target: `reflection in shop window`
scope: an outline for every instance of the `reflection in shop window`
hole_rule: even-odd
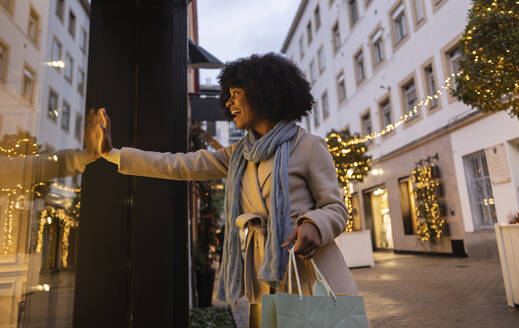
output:
[[[70,106],[64,99],[63,101],[63,105],[61,113],[61,126],[64,130],[68,132],[69,131],[70,119]]]
[[[353,193],[351,197],[352,207],[352,211],[350,219],[353,221],[353,230],[355,231],[359,231],[361,230],[360,209],[359,196],[356,192],[354,195]]]
[[[80,43],[80,50],[84,53],[86,52],[87,42],[87,34],[86,30],[82,27],[81,26]]]
[[[73,74],[74,61],[72,57],[69,53],[67,53],[65,59],[65,79],[70,83],[72,82]]]
[[[51,60],[55,62],[58,62],[62,60],[62,47],[61,42],[58,41],[56,37],[55,39],[54,37],[52,47]],[[54,67],[58,70],[60,70],[60,67],[56,65]]]
[[[23,72],[23,79],[22,92],[22,96],[30,103],[34,102],[33,101],[33,94],[35,78],[35,74],[33,70],[27,65],[25,65]]]
[[[70,35],[74,38],[75,38],[76,24],[76,15],[71,11],[69,11],[68,27],[68,31]]]
[[[76,139],[81,140],[82,132],[82,116],[81,114],[76,112],[75,128],[75,132],[74,134]]]
[[[82,95],[84,95],[85,79],[85,75],[83,71],[79,67],[78,70],[78,80],[77,91]]]
[[[53,89],[49,87],[49,95],[48,100],[47,115],[51,120],[56,121],[58,116],[58,95]]]
[[[6,81],[7,71],[8,49],[7,45],[0,41],[0,82],[2,82]]]

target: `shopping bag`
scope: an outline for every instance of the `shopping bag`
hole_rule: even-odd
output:
[[[288,276],[288,293],[277,293],[274,295],[263,295],[262,300],[261,328],[304,328],[308,327],[323,328],[337,328],[341,327],[350,328],[369,328],[369,326],[362,296],[336,296],[331,289],[312,259],[311,262],[316,274],[319,287],[314,289],[319,295],[302,295],[299,276],[295,262],[295,256],[292,248],[289,253]],[[291,275],[292,267],[294,268],[299,294],[293,294],[292,291]]]

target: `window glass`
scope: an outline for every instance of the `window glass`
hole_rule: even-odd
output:
[[[326,63],[325,62],[324,48],[322,46],[318,51],[317,55],[318,59],[319,71],[320,73],[324,71]]]
[[[330,111],[329,113],[329,109],[328,96],[326,91],[322,96],[321,98],[323,113],[323,119],[325,119],[329,117]]]
[[[319,6],[317,6],[314,11],[314,12],[315,30],[317,31],[321,25],[321,20]]]
[[[339,28],[339,24],[337,21],[332,29],[332,37],[333,47],[335,52],[340,48],[341,42],[341,37]]]
[[[346,97],[346,90],[345,86],[344,73],[340,73],[338,77],[337,76],[337,81],[338,97],[339,101],[343,101]]]
[[[69,33],[79,20],[88,31],[90,16],[82,2],[58,0],[34,1],[0,0],[0,6],[6,7],[13,15],[2,20],[0,31],[0,255],[0,327],[72,327],[77,265],[81,179],[77,174],[84,169],[83,138],[83,126],[85,114],[85,97],[81,97],[75,87],[71,87],[67,80],[74,81],[74,65],[83,72],[81,79],[84,88],[89,59],[81,52],[80,42],[74,42]],[[74,16],[70,21],[68,14],[72,8]],[[0,8],[0,15],[6,14],[4,8]],[[81,60],[74,59],[81,54]]]

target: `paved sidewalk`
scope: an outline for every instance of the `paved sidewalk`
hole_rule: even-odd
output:
[[[375,254],[375,268],[351,269],[364,299],[372,328],[399,327],[446,327],[450,328],[461,327],[479,328],[519,327],[519,308],[507,308],[501,270],[498,260],[479,260],[475,259],[409,255],[398,255],[391,253],[376,253]],[[234,315],[238,328],[246,328],[248,305],[244,298],[239,303]]]

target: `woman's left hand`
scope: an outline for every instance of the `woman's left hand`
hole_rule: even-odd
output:
[[[309,222],[305,222],[293,230],[281,246],[281,247],[285,248],[290,246],[295,240],[294,249],[295,254],[300,256],[305,259],[309,259],[313,257],[317,252],[320,247],[322,242],[319,231],[315,225]]]

